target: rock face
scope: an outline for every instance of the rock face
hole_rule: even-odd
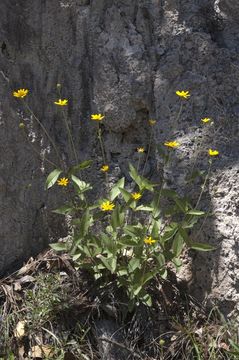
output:
[[[69,99],[68,111],[80,159],[99,156],[95,127],[89,120],[90,113],[100,112],[106,115],[103,135],[107,150],[107,158],[116,173],[125,173],[128,159],[137,159],[136,146],[147,145],[150,131],[147,121],[151,117],[158,120],[154,134],[154,145],[169,139],[175,139],[182,143],[181,150],[176,153],[173,165],[164,171],[170,183],[176,178],[181,191],[185,191],[183,180],[186,173],[194,165],[197,143],[201,143],[201,149],[218,148],[221,156],[214,161],[208,189],[201,204],[202,208],[214,210],[214,217],[207,218],[202,229],[195,234],[199,240],[207,241],[217,246],[217,250],[207,255],[190,253],[182,275],[187,280],[193,294],[202,299],[206,296],[214,301],[220,301],[226,313],[231,313],[239,299],[238,256],[238,201],[237,197],[239,168],[238,161],[239,71],[238,25],[239,7],[234,0],[182,0],[61,0],[42,1],[22,0],[1,0],[0,38],[0,77],[1,81],[0,94],[0,132],[1,162],[0,185],[1,238],[0,271],[4,270],[18,260],[25,258],[46,246],[49,238],[49,228],[56,237],[60,231],[53,218],[47,215],[46,205],[52,207],[56,201],[58,191],[46,193],[44,189],[44,177],[51,167],[44,159],[44,153],[52,162],[57,162],[57,158],[33,117],[28,115],[21,100],[11,97],[12,90],[20,87],[31,89],[27,101],[66,158],[69,154],[60,113],[53,103],[57,97],[56,83],[62,84],[62,97]],[[177,89],[189,89],[192,97],[183,103],[182,113],[179,117],[180,100],[174,95]],[[148,176],[155,175],[161,163],[152,153],[146,172]],[[200,120],[203,116],[214,118],[214,127],[201,128]],[[23,121],[29,134],[32,146],[24,138],[24,133],[18,127],[18,123]],[[207,167],[208,157],[201,151],[200,162],[203,169]],[[42,154],[41,159],[31,146]],[[97,163],[91,172],[96,173]]]

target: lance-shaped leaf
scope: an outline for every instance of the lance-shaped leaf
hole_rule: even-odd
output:
[[[58,180],[59,176],[62,172],[62,170],[58,169],[54,169],[48,176],[46,180],[46,189],[48,189],[52,187],[56,182]]]

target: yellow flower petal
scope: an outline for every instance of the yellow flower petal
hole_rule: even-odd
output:
[[[149,120],[148,121],[148,122],[150,126],[154,126],[156,124],[156,120],[151,119]]]
[[[92,114],[91,116],[91,120],[98,121],[102,121],[103,120],[105,116],[101,114]]]
[[[23,98],[28,94],[29,90],[27,89],[19,89],[13,92],[13,96],[19,98]]]
[[[54,104],[58,105],[59,106],[64,106],[68,105],[68,100],[66,99],[61,100],[63,99],[59,99],[59,100],[54,102]]]
[[[108,201],[103,202],[100,206],[101,210],[104,211],[111,211],[113,210],[115,206],[112,202]]]
[[[108,172],[109,170],[109,166],[107,165],[103,165],[100,170],[103,172]]]
[[[138,148],[137,147],[137,152],[140,153],[144,153],[145,151],[146,150],[142,147]]]
[[[181,145],[176,141],[167,141],[169,142],[165,142],[164,145],[171,148],[175,148]]]
[[[212,119],[210,118],[204,118],[200,120],[204,123],[207,123],[212,122]]]
[[[144,240],[144,243],[148,245],[150,245],[154,244],[157,240],[152,239],[152,238],[150,235],[148,238],[147,236]]]
[[[139,200],[142,196],[142,194],[140,193],[135,192],[131,194],[131,197],[135,200]]]
[[[57,181],[58,185],[61,186],[67,186],[69,182],[69,179],[64,177],[58,180]]]
[[[219,151],[211,149],[209,149],[208,152],[209,156],[215,156],[219,155]]]
[[[186,99],[190,97],[190,95],[189,91],[181,91],[177,90],[176,92],[176,96],[177,95],[181,98],[185,98]]]

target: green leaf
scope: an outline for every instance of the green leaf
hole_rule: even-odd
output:
[[[143,292],[143,295],[140,294],[140,300],[141,300],[143,304],[147,305],[149,307],[153,306],[152,305],[152,300],[151,296],[147,293]]]
[[[215,250],[217,249],[213,246],[209,244],[203,243],[192,242],[190,245],[190,248],[195,250],[204,251],[210,251]]]
[[[127,235],[126,236],[122,236],[120,239],[119,241],[118,239],[119,244],[124,245],[124,247],[131,246],[129,247],[133,246],[137,246],[139,245],[139,241],[136,237]]]
[[[116,251],[116,246],[114,242],[111,237],[107,236],[105,233],[102,233],[100,234],[101,242],[103,248],[106,252],[111,254],[114,255]]]
[[[83,215],[80,220],[79,233],[79,237],[83,238],[88,232],[90,226],[92,225],[93,221],[92,216],[90,214],[89,209],[86,209]]]
[[[156,259],[160,268],[164,266],[165,264],[165,258],[163,254],[161,253],[158,254],[153,256],[156,258]]]
[[[175,268],[178,268],[182,266],[182,260],[178,258],[173,258],[175,259],[172,259],[173,264],[177,267]]]
[[[179,230],[180,235],[182,236],[185,242],[188,247],[191,247],[192,243],[192,241],[189,236],[187,230],[186,232],[185,228],[180,227]]]
[[[76,173],[81,170],[89,168],[92,165],[93,161],[94,160],[86,160],[76,165],[71,167],[69,170],[69,176],[71,176],[71,175]]]
[[[125,179],[124,177],[120,179],[116,184],[117,185],[114,185],[110,192],[109,198],[111,202],[112,201],[121,193],[120,188],[124,188],[125,183]]]
[[[186,213],[188,209],[188,203],[183,199],[177,198],[179,197],[174,197],[174,199],[173,199],[175,202],[178,208],[184,213]]]
[[[164,233],[161,237],[161,238],[160,242],[163,244],[171,239],[175,236],[179,229],[179,227],[177,223],[171,223],[171,225],[165,228],[165,232]]]
[[[92,189],[92,186],[88,183],[85,182],[81,180],[77,177],[75,175],[71,175],[71,178],[73,182],[74,182],[77,187],[77,190],[78,194],[82,194],[82,193],[91,189]]]
[[[128,203],[130,200],[133,201],[133,199],[131,195],[131,193],[130,193],[124,189],[123,188],[119,188],[120,191],[126,203]]]
[[[188,215],[201,216],[205,215],[205,212],[204,211],[196,210],[190,210],[185,213]]]
[[[150,232],[153,239],[157,239],[159,237],[159,233],[161,224],[161,221],[159,220],[153,220],[152,225],[151,231]]]
[[[53,250],[58,251],[66,251],[68,250],[68,246],[67,243],[53,243],[51,244],[50,245],[50,246]]]
[[[161,195],[165,197],[173,199],[178,196],[177,192],[173,190],[167,189],[162,189],[161,191]]]
[[[172,246],[173,253],[177,258],[180,255],[183,249],[184,245],[184,240],[180,233],[177,233],[175,237],[174,238]]]
[[[117,259],[114,257],[110,257],[106,258],[102,256],[99,257],[102,262],[109,271],[113,274],[115,272],[117,265]]]
[[[136,207],[135,211],[145,211],[152,212],[154,209],[152,207],[143,205],[139,205],[141,206]]]
[[[71,213],[74,209],[72,206],[68,205],[65,205],[52,211],[54,213],[61,214],[63,215]]]
[[[131,177],[139,187],[140,191],[142,191],[145,189],[149,190],[150,191],[154,191],[154,187],[159,185],[154,184],[156,185],[153,184],[147,179],[142,176],[139,175],[137,171],[132,164],[129,164],[129,173]]]
[[[124,213],[125,212],[121,211],[121,206],[117,204],[112,213],[111,218],[111,224],[112,226],[114,231],[116,231],[117,228],[122,226],[124,219]]]
[[[128,225],[124,227],[124,230],[125,234],[130,235],[132,237],[137,237],[135,238],[142,237],[143,237],[143,233],[145,232],[144,229],[141,224],[137,224],[139,225]]]
[[[194,227],[194,226],[198,221],[199,217],[195,216],[194,217],[190,216],[186,216],[185,219],[181,225],[183,229],[189,229]]]
[[[134,272],[136,268],[140,268],[141,263],[140,259],[136,258],[133,258],[129,261],[128,266],[128,272],[130,273]]]
[[[57,181],[59,176],[62,172],[62,170],[58,169],[54,169],[48,176],[46,180],[46,189],[48,189],[52,187],[56,182]]]

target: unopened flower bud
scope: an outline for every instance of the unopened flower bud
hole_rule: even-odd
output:
[[[25,124],[21,122],[20,124],[19,122],[19,127],[20,129],[24,129],[25,128]]]
[[[165,342],[165,340],[161,339],[160,338],[159,344],[160,346],[164,346]]]

